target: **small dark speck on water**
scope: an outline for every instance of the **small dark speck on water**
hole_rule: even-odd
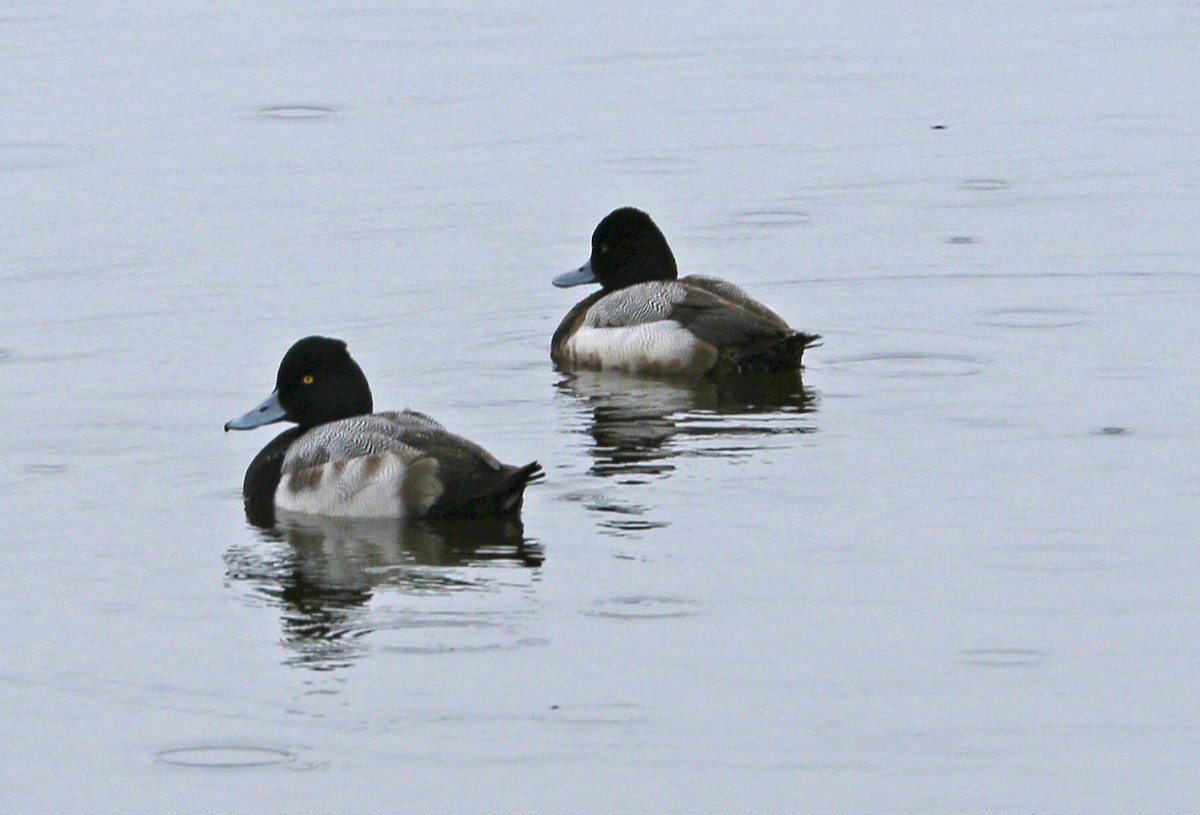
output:
[[[948,128],[944,125],[940,124],[936,124],[931,126],[931,130],[944,130]]]
[[[1127,435],[1132,433],[1132,429],[1127,427],[1111,426],[1107,426],[1100,429],[1099,435],[1106,435],[1110,436],[1121,435]]]

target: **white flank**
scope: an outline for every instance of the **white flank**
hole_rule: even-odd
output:
[[[711,366],[716,357],[716,349],[701,341],[681,325],[673,320],[660,320],[654,322],[622,327],[591,327],[583,324],[565,343],[565,350],[579,366],[593,369],[618,370],[630,373],[685,373]]]
[[[365,456],[322,465],[282,477],[276,492],[275,501],[278,509],[293,512],[337,517],[388,518],[404,518],[407,512],[402,499],[402,486],[409,466],[396,451],[387,451],[374,456]]]

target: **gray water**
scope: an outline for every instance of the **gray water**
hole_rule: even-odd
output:
[[[1196,314],[1200,306],[1196,77],[1200,62],[1200,3],[1091,1],[982,3],[780,2],[700,9],[639,3],[460,3],[437,10],[391,3],[77,3],[0,1],[0,376],[0,603],[5,613],[0,698],[0,801],[5,812],[1132,813],[1200,810],[1200,637]],[[549,477],[529,490],[521,524],[302,524],[265,532],[245,522],[239,492],[243,470],[271,432],[222,435],[221,424],[266,396],[285,348],[311,332],[343,337],[371,379],[378,407],[423,409],[513,463],[539,458]],[[547,359],[550,332],[581,293],[552,289],[549,277],[584,261],[595,222],[621,204],[646,208],[664,229],[685,272],[728,276],[825,343],[808,354],[803,386],[760,391],[555,373]]]

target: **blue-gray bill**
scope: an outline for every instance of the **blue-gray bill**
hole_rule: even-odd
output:
[[[266,398],[263,402],[247,413],[228,422],[224,426],[225,431],[234,430],[247,430],[287,419],[287,413],[279,401],[278,392],[276,391]]]
[[[596,282],[596,278],[592,269],[591,261],[590,260],[578,269],[566,272],[558,275],[552,279],[552,284],[557,287],[569,287]]]

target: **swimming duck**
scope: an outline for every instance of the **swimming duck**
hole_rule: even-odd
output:
[[[279,510],[328,516],[411,518],[427,516],[471,516],[510,513],[520,510],[526,485],[543,473],[537,461],[521,466],[503,464],[477,444],[450,432],[429,416],[410,410],[374,413],[372,396],[366,377],[341,340],[311,335],[296,342],[285,355],[278,370],[275,391],[253,410],[225,424],[225,430],[245,430],[280,421],[296,422],[262,449],[246,471],[243,488],[248,515],[270,516],[271,502]]]
[[[752,298],[738,286],[719,278],[694,275],[679,278],[675,258],[662,232],[646,213],[633,208],[619,208],[603,218],[593,233],[590,259],[581,268],[556,276],[552,282],[558,288],[598,282],[603,287],[571,308],[553,335],[550,356],[563,369],[619,370],[631,373],[697,375],[712,373],[758,373],[800,369],[803,352],[821,337],[796,331],[771,309]]]

